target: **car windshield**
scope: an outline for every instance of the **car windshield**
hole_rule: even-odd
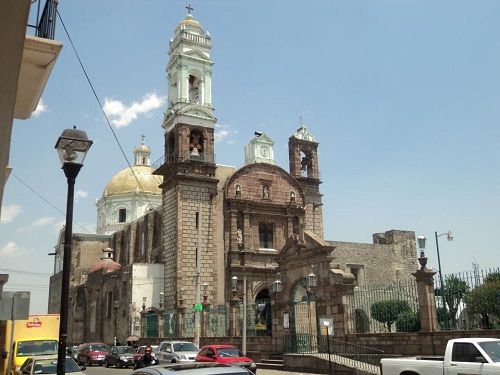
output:
[[[132,347],[118,347],[118,353],[123,354],[134,354],[134,351]]]
[[[500,362],[500,340],[495,340],[497,341],[490,341],[480,342],[479,345],[482,349],[486,352],[493,362]]]
[[[195,344],[194,343],[186,342],[184,343],[174,343],[174,351],[179,352],[181,351],[196,352],[199,350]]]
[[[240,355],[239,350],[236,348],[218,348],[217,350],[219,354],[220,357],[239,357]]]
[[[57,340],[34,340],[30,341],[23,341],[19,342],[17,351],[18,356],[28,356],[57,354],[57,344],[58,346]]]
[[[44,359],[42,360],[38,360],[34,362],[34,374],[57,374],[57,359]],[[80,372],[80,369],[74,360],[70,358],[66,358],[65,363],[65,373]]]
[[[107,345],[101,344],[94,344],[89,347],[90,352],[91,351],[109,351],[109,347]]]

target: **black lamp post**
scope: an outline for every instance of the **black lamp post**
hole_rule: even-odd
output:
[[[276,354],[278,352],[277,348],[278,344],[278,335],[277,330],[278,332],[277,326],[278,328],[277,309],[277,295],[283,291],[283,283],[281,280],[280,274],[278,271],[277,275],[277,279],[272,283],[272,293],[273,291],[275,301],[274,312],[275,328],[272,333],[275,343],[275,350]]]
[[[443,294],[444,282],[443,278],[442,273],[440,258],[439,245],[438,238],[446,234],[448,242],[453,240],[453,236],[451,231],[449,231],[445,233],[439,234],[436,230],[435,234],[435,238],[436,246],[438,261],[438,269],[440,281],[440,294],[443,299]],[[443,308],[444,306],[444,298],[443,300]]]
[[[68,186],[65,231],[63,261],[63,272],[61,284],[60,320],[58,350],[57,369],[57,374],[61,375],[65,374],[65,362],[67,342],[68,309],[69,291],[69,285],[71,262],[72,232],[74,189],[75,180],[82,166],[86,155],[93,142],[89,140],[85,132],[74,127],[73,129],[67,129],[63,131],[55,146],[58,152],[64,173],[67,179]]]

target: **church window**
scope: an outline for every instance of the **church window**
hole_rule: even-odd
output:
[[[235,196],[237,197],[241,197],[242,190],[241,185],[237,184],[235,187]]]
[[[300,153],[301,163],[301,176],[304,177],[310,177],[312,174],[312,158],[310,154],[305,154],[305,153],[301,151]]]
[[[190,133],[190,153],[191,157],[199,157],[203,152],[203,135],[201,131],[197,130],[192,130]]]
[[[265,223],[259,223],[259,236],[260,248],[266,248],[270,249],[274,248],[273,245],[273,224]]]
[[[118,220],[119,223],[123,223],[126,222],[126,209],[123,208],[118,210],[119,217]]]
[[[200,93],[199,94],[200,86],[200,80],[194,76],[193,75],[189,75],[189,102],[192,103],[199,103],[199,99]]]
[[[294,191],[290,191],[290,202],[295,202],[296,200],[296,196]]]

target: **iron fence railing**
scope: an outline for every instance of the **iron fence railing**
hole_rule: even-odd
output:
[[[35,30],[35,36],[42,38],[54,40],[55,34],[55,30],[57,11],[58,0],[46,0],[41,16],[40,15],[40,5],[43,0],[38,0],[38,5],[37,16],[35,25],[27,25]]]
[[[500,328],[500,268],[479,269],[475,264],[473,270],[453,274],[445,275],[442,285],[437,274],[435,277],[435,285],[443,288],[435,288],[438,323],[441,330],[458,330],[487,329]]]
[[[339,364],[357,370],[365,371],[370,373],[379,374],[379,369],[380,361],[384,353],[383,351],[373,348],[358,345],[334,339],[330,336],[317,336],[313,334],[298,334],[294,335],[286,335],[284,338],[284,346],[286,354],[293,354],[308,355],[327,360],[331,363]]]
[[[415,280],[406,280],[385,285],[357,287],[347,295],[347,304],[348,312],[347,331],[350,333],[376,333],[412,331],[420,331],[420,321],[418,311],[418,299],[417,288]]]

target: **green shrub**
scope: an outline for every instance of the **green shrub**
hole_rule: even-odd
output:
[[[399,300],[386,300],[384,301],[380,301],[373,304],[370,309],[371,314],[372,318],[386,325],[388,332],[391,332],[391,326],[397,319],[398,315],[402,313],[408,311],[412,311],[407,301]]]
[[[421,330],[421,327],[419,314],[412,311],[404,311],[398,315],[396,322],[396,330],[399,332],[417,332]]]

